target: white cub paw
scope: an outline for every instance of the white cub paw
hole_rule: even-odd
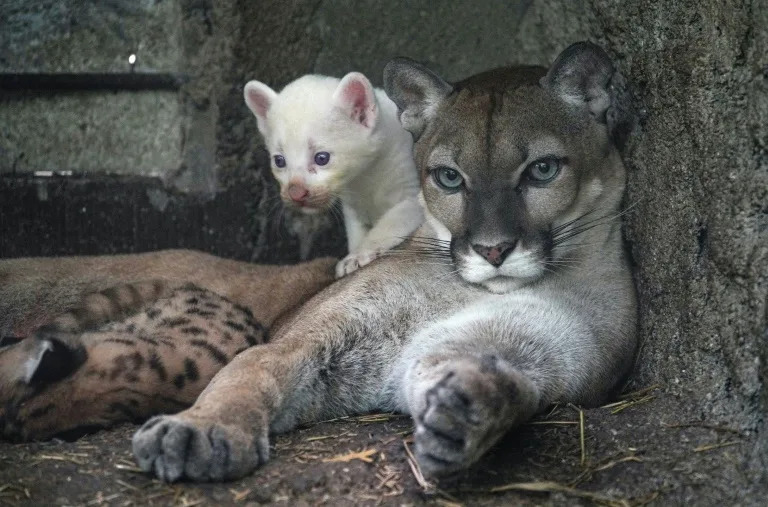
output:
[[[384,249],[378,249],[374,250],[368,250],[351,253],[336,264],[336,278],[341,278],[372,262],[383,255],[386,250]]]

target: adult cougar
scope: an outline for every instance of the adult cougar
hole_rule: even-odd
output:
[[[269,458],[268,433],[287,431],[302,423],[376,409],[397,410],[413,415],[415,448],[422,471],[435,476],[470,466],[505,433],[555,401],[594,404],[603,400],[627,372],[635,352],[636,297],[621,242],[620,225],[616,218],[626,174],[611,135],[621,119],[610,84],[614,68],[604,51],[588,42],[566,48],[549,70],[531,67],[503,69],[484,73],[452,85],[419,64],[405,59],[393,60],[385,69],[385,89],[400,109],[402,125],[413,134],[427,222],[397,253],[378,260],[325,290],[303,306],[272,342],[247,349],[218,373],[189,410],[149,420],[134,436],[133,447],[139,466],[163,479],[222,480],[246,475]]]

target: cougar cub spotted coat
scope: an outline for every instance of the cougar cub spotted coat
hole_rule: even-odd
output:
[[[213,376],[239,352],[265,341],[281,315],[295,307],[332,281],[335,259],[322,259],[293,266],[262,266],[228,260],[193,251],[164,251],[145,254],[91,257],[15,259],[0,261],[0,358],[0,437],[13,440],[40,439],[95,427],[105,427],[121,421],[142,420],[159,413],[172,413],[190,406]]]
[[[133,437],[133,450],[140,466],[163,480],[225,480],[248,474],[269,458],[269,433],[287,431],[303,423],[376,409],[403,411],[414,416],[416,456],[425,474],[440,475],[469,467],[506,432],[554,402],[600,403],[626,374],[635,352],[636,296],[623,250],[618,214],[626,173],[611,137],[625,122],[612,86],[613,66],[604,51],[589,43],[579,43],[565,50],[550,69],[512,68],[484,73],[452,85],[417,63],[399,58],[385,68],[385,91],[399,107],[401,124],[413,134],[427,222],[397,253],[378,260],[327,288],[302,307],[268,344],[248,348],[220,371],[189,410],[150,419]]]

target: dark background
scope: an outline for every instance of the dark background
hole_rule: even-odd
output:
[[[242,101],[242,84],[254,77],[278,88],[308,71],[339,75],[359,69],[379,84],[382,65],[399,53],[422,60],[450,80],[491,67],[517,62],[548,64],[559,51],[576,40],[590,39],[603,45],[632,86],[641,121],[624,154],[629,170],[627,204],[635,206],[624,222],[640,296],[642,349],[634,379],[638,384],[658,382],[689,400],[688,410],[705,420],[731,425],[756,436],[758,444],[733,450],[755,481],[766,481],[768,389],[768,69],[768,2],[764,0],[635,0],[403,1],[284,0],[46,1],[6,0],[0,10],[0,66],[4,88],[0,92],[0,257],[133,252],[180,246],[250,261],[283,263],[344,250],[342,227],[324,219],[311,224],[281,213],[254,121]],[[82,74],[80,89],[19,90],[18,78],[29,73]],[[126,89],[106,89],[86,73],[111,73],[123,77]],[[140,86],[140,73],[160,73],[169,79]],[[72,176],[34,177],[34,171],[71,171]],[[134,69],[126,63],[133,52],[138,59]]]

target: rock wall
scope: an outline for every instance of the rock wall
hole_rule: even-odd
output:
[[[626,205],[633,210],[624,218],[640,296],[642,348],[634,380],[639,384],[661,382],[676,392],[690,393],[690,405],[670,417],[689,417],[757,432],[761,446],[743,451],[757,477],[765,482],[768,463],[768,303],[768,3],[764,0],[704,1],[596,0],[585,2],[537,0],[530,8],[510,46],[517,48],[516,60],[546,62],[571,41],[588,38],[605,46],[633,88],[641,120],[625,154],[629,172]]]
[[[689,394],[690,403],[674,416],[705,420],[759,433],[761,445],[742,451],[758,478],[768,467],[768,387],[768,108],[768,0],[617,0],[419,1],[267,0],[256,2],[244,0],[179,0],[168,5],[143,1],[141,9],[169,9],[171,53],[154,44],[157,62],[181,62],[178,68],[194,77],[179,89],[173,112],[178,141],[167,157],[173,167],[150,167],[146,175],[157,169],[176,187],[209,196],[245,195],[251,201],[215,204],[229,207],[227,228],[206,228],[206,237],[215,238],[220,231],[235,231],[237,247],[218,248],[200,239],[208,250],[254,260],[291,260],[316,254],[318,241],[344,248],[339,224],[287,220],[287,232],[303,240],[285,241],[270,231],[277,198],[253,119],[242,103],[241,86],[254,77],[278,88],[308,71],[338,74],[360,69],[378,82],[385,61],[401,53],[424,61],[451,80],[483,69],[514,62],[548,64],[560,50],[576,40],[590,39],[604,46],[632,86],[641,121],[625,152],[629,175],[625,224],[640,296],[642,348],[635,375],[636,384],[662,383],[675,392]],[[6,31],[0,42],[24,58],[24,36]],[[0,151],[0,173],[17,163],[10,147]],[[108,70],[117,60],[89,58]],[[141,126],[130,122],[125,132],[139,136]],[[23,107],[6,97],[0,108]],[[15,209],[14,194],[8,192],[5,205]],[[120,166],[105,156],[102,164]],[[96,219],[89,228],[103,230]],[[201,218],[194,213],[180,221]],[[9,3],[23,10],[24,2]]]

